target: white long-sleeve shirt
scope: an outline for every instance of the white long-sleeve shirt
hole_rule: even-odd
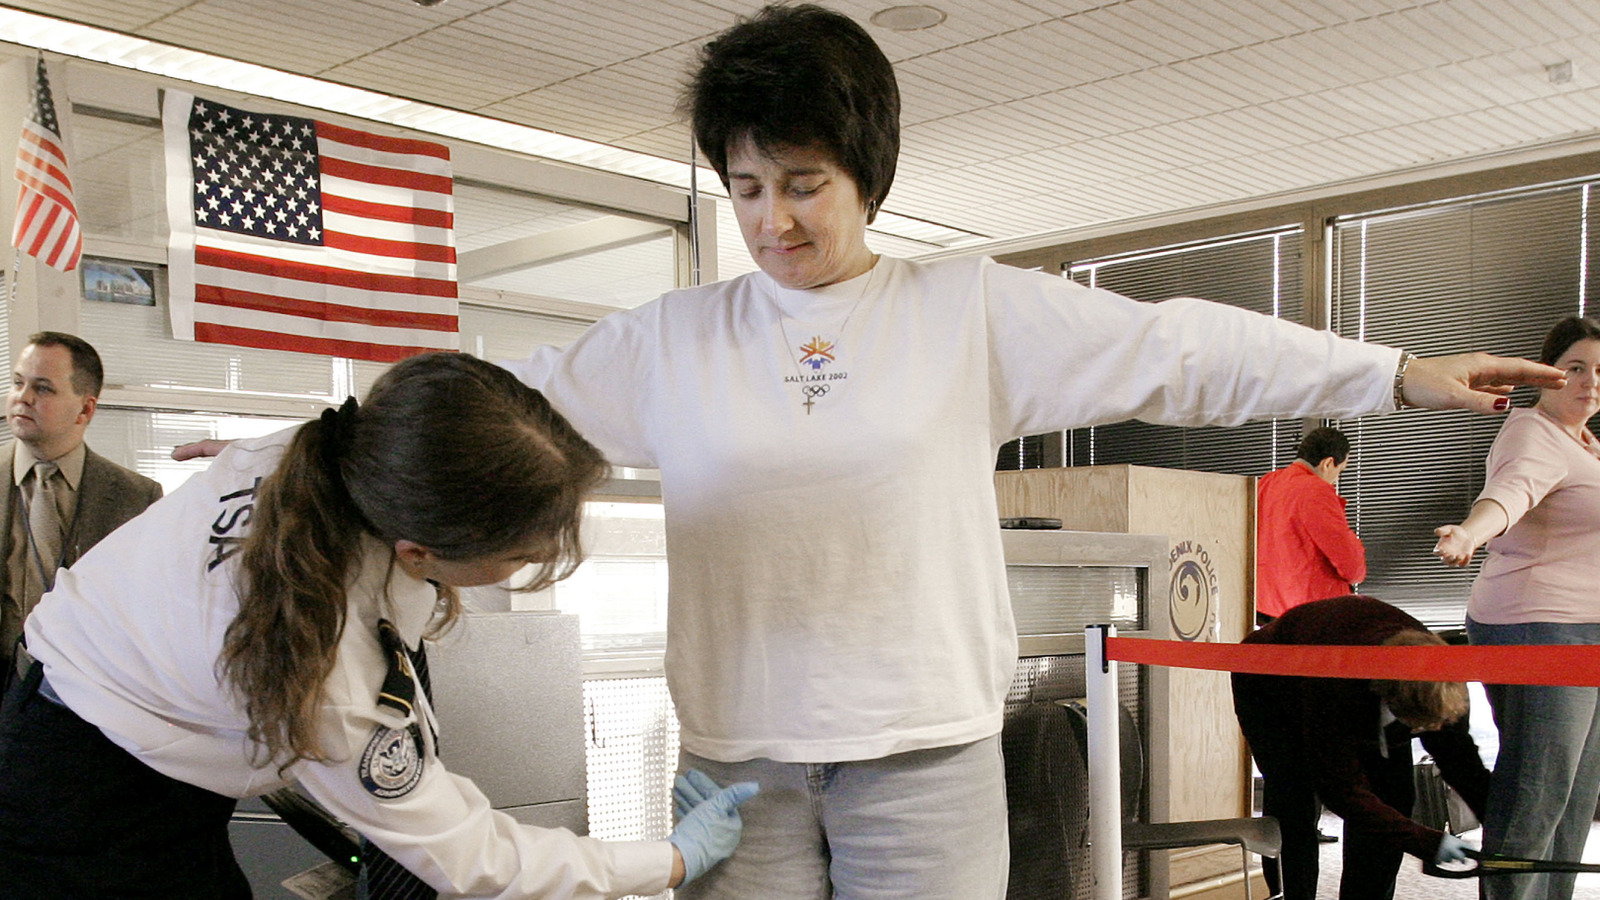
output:
[[[674,857],[668,842],[603,842],[559,829],[528,827],[495,810],[474,783],[448,772],[435,755],[431,707],[417,688],[413,714],[405,716],[376,702],[389,666],[377,635],[379,618],[391,620],[408,646],[415,648],[437,605],[435,588],[392,565],[392,549],[364,536],[360,564],[348,582],[347,617],[318,726],[325,762],[300,761],[282,773],[247,736],[248,719],[216,667],[225,631],[237,613],[238,548],[249,526],[256,485],[277,466],[293,429],[266,437],[235,442],[203,473],[104,540],[60,578],[26,623],[28,647],[65,704],[147,765],[173,778],[234,798],[263,794],[297,779],[315,799],[448,897],[519,898],[608,898],[661,892],[667,885]]]
[[[997,447],[1020,435],[1138,418],[1169,424],[1232,424],[1258,416],[1355,415],[1390,409],[1397,350],[1352,342],[1235,308],[1193,300],[1143,304],[1054,277],[969,258],[921,265],[884,258],[865,276],[815,290],[783,290],[762,272],[679,292],[603,319],[565,350],[545,347],[508,367],[541,391],[617,464],[660,468],[670,566],[667,674],[685,748],[707,758],[831,762],[969,742],[998,732],[1017,653],[991,481]]]

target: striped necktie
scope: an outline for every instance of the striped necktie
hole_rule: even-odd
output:
[[[437,900],[438,892],[363,837],[361,844],[363,864],[358,880],[357,894],[358,900]],[[432,701],[431,684],[424,645],[420,643],[415,652],[400,646],[408,656],[430,706]]]
[[[61,561],[64,530],[53,477],[59,470],[55,461],[37,461],[33,467],[34,481],[31,498],[27,508],[27,522],[32,555],[41,576],[37,582],[30,578],[25,579],[25,608],[31,610],[43,594],[51,589],[58,565]]]

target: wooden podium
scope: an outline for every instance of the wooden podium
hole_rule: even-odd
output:
[[[1255,479],[1248,477],[1125,465],[999,471],[996,482],[1000,516],[1057,517],[1068,530],[1167,535],[1171,565],[1170,585],[1151,585],[1152,631],[1175,639],[1237,642],[1253,628]],[[1228,673],[1174,668],[1169,673],[1168,739],[1170,820],[1183,821],[1245,816],[1251,813],[1250,757],[1234,716]],[[1236,846],[1170,852],[1171,897],[1243,896]]]

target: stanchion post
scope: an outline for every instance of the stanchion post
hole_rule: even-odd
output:
[[[1115,625],[1107,624],[1086,625],[1086,694],[1088,723],[1089,829],[1093,884],[1091,895],[1094,900],[1119,900],[1122,896],[1121,785],[1119,741],[1119,705],[1117,667],[1106,655],[1106,639],[1116,635]]]

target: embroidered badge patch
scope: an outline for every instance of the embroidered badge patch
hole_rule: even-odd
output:
[[[358,775],[365,789],[380,799],[391,799],[403,796],[415,788],[421,777],[423,768],[419,734],[415,727],[399,730],[379,726],[375,731],[362,756]]]

